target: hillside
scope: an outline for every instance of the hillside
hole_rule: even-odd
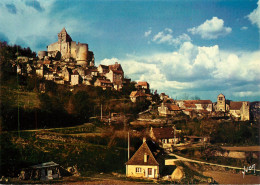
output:
[[[116,132],[111,129],[98,127],[90,123],[74,127],[52,129],[36,130],[20,131],[20,138],[17,132],[3,132],[0,139],[2,144],[1,151],[6,151],[1,153],[1,176],[7,176],[16,177],[21,170],[32,165],[48,161],[54,161],[66,169],[69,167],[76,167],[79,172],[82,176],[87,176],[93,174],[104,172],[105,173],[110,173],[115,172],[124,173],[125,169],[124,163],[127,161],[127,141],[126,134]],[[137,137],[133,136],[132,140],[133,144],[142,142]]]

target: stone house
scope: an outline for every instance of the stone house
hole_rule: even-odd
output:
[[[152,139],[159,144],[164,148],[169,148],[175,144],[179,142],[180,138],[179,136],[179,132],[177,132],[174,128],[170,127],[156,128],[151,127],[149,134],[149,135],[151,138]]]
[[[97,69],[100,75],[103,75],[109,72],[109,66],[104,65],[100,64]]]
[[[182,101],[178,100],[180,101],[176,101],[176,103],[182,110],[186,110],[185,114],[192,111],[193,110],[194,112],[198,112],[202,113],[200,112],[206,113],[204,112],[211,113],[213,110],[213,104],[211,100],[180,100]]]
[[[44,77],[47,81],[48,80],[52,81],[54,79],[53,72],[49,70],[46,70],[44,73]]]
[[[61,72],[61,76],[62,76],[64,81],[71,81],[72,70],[70,68],[66,67],[64,67]]]
[[[47,68],[53,67],[53,65],[51,60],[44,60],[43,63]]]
[[[164,101],[165,100],[169,99],[169,96],[164,93],[161,93],[160,96],[160,100]]]
[[[44,72],[46,71],[46,67],[42,64],[40,66],[36,68],[36,75],[40,77],[44,77]]]
[[[27,63],[26,70],[27,75],[30,75],[28,76],[35,74],[35,69],[32,65],[28,64]]]
[[[134,86],[138,89],[136,90],[142,90],[146,93],[150,93],[149,83],[145,81],[141,82],[139,82]]]
[[[157,155],[156,151],[153,150],[152,142],[150,142],[144,141],[143,143],[135,153],[126,163],[126,176],[129,177],[151,178],[154,179],[159,178],[159,163],[156,159],[156,155]]]
[[[98,76],[98,72],[97,68],[89,68],[91,69],[86,69],[85,74],[87,75],[91,75],[93,78],[94,76],[97,77]]]
[[[162,103],[160,107],[158,107],[158,109],[159,115],[164,116],[175,115],[181,113],[181,110],[178,105],[167,103]]]
[[[111,80],[107,80],[99,78],[95,81],[94,86],[98,86],[103,88],[103,90],[108,89],[112,89],[113,85],[110,81]]]
[[[124,75],[123,71],[117,70],[109,70],[109,72],[105,74],[105,77],[111,81],[113,83],[114,89],[118,90],[122,89],[123,85],[123,81]]]
[[[130,95],[130,98],[133,103],[139,102],[145,100],[147,96],[146,95],[144,92],[140,91],[132,91]]]
[[[71,76],[71,85],[78,85],[80,82],[80,76],[77,70],[75,70]]]
[[[229,107],[229,111],[230,115],[231,115],[236,118],[241,120],[244,121],[250,120],[250,119],[249,102],[245,102],[244,100],[244,102],[240,101],[241,102],[235,102],[231,101]]]

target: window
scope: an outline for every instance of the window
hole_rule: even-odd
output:
[[[219,101],[222,101],[223,99],[223,97],[219,97]]]
[[[141,168],[136,167],[138,168],[136,168],[136,173],[141,173]]]
[[[152,168],[148,168],[148,175],[152,175]]]

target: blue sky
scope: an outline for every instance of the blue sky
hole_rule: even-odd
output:
[[[228,99],[237,100],[260,101],[260,51],[259,47],[260,21],[260,2],[255,0],[174,0],[160,1],[146,0],[118,1],[100,0],[96,1],[80,0],[37,0],[1,0],[0,5],[0,40],[4,40],[11,44],[19,44],[25,47],[29,47],[35,51],[46,50],[46,46],[57,41],[57,34],[64,26],[73,40],[89,44],[89,49],[94,52],[96,65],[101,63],[106,64],[117,62],[121,63],[126,75],[133,80],[137,81],[144,80],[149,82],[151,87],[159,92],[165,92],[173,98],[181,99],[188,96],[192,97],[196,95],[203,99],[210,99],[215,102],[218,93],[223,93]]]

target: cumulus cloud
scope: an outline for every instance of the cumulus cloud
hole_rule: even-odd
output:
[[[202,94],[212,94],[213,91],[218,93],[223,92],[223,93],[228,92],[230,96],[234,96],[239,98],[245,96],[259,96],[260,88],[260,51],[252,52],[240,52],[222,51],[218,45],[208,46],[197,46],[190,42],[183,42],[177,51],[164,53],[158,53],[148,56],[127,57],[126,59],[119,59],[115,58],[102,60],[101,63],[106,64],[111,64],[117,62],[121,63],[126,75],[136,81],[149,81],[151,88],[156,89],[160,92],[165,92],[180,97],[186,92]]]
[[[240,30],[247,30],[249,28],[245,26],[244,26],[240,28],[242,29]]]
[[[165,43],[171,45],[179,45],[184,42],[187,41],[191,41],[191,39],[187,34],[183,33],[184,34],[177,36],[179,37],[174,38],[172,34],[173,32],[173,30],[169,28],[165,28],[164,31],[159,32],[155,35],[153,37],[152,41],[159,44]]]
[[[216,39],[221,36],[224,36],[232,32],[232,28],[224,26],[224,20],[217,18],[219,17],[214,17],[210,20],[207,20],[202,24],[197,27],[195,27],[188,29],[188,33],[189,32],[194,35],[199,35],[204,39]]]
[[[260,32],[260,0],[259,0],[257,4],[257,8],[247,16],[249,20],[250,20],[252,24],[256,24]]]

